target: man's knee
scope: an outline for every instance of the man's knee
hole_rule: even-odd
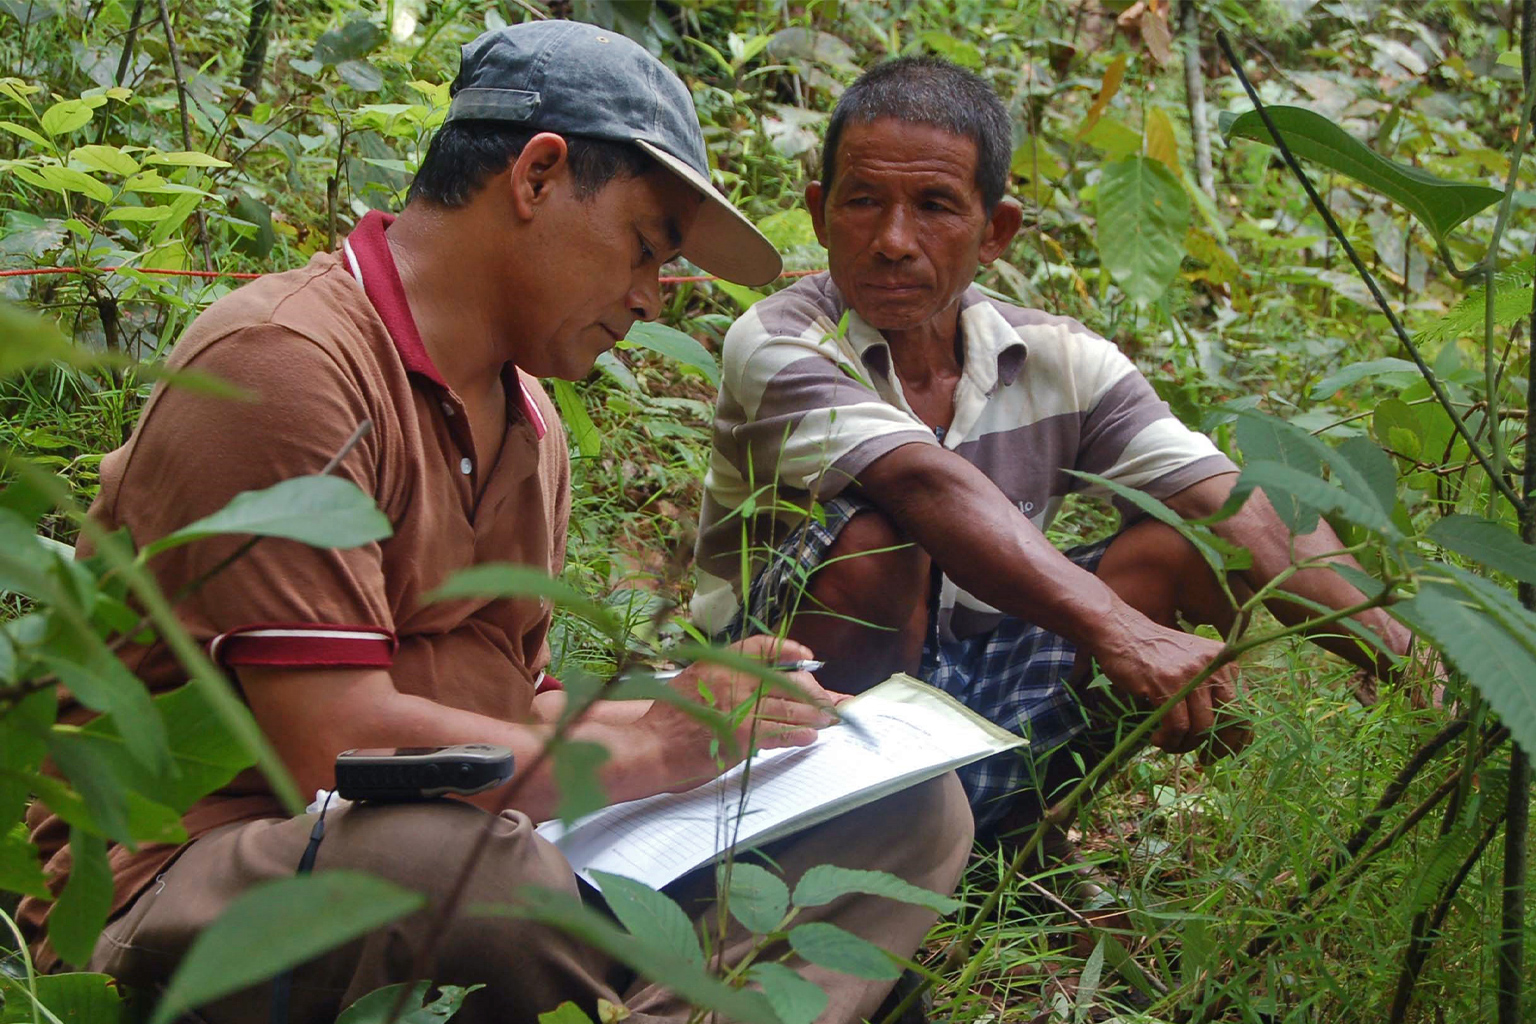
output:
[[[811,577],[811,594],[832,612],[885,628],[898,629],[907,625],[918,602],[926,596],[929,559],[922,549],[905,537],[899,527],[880,511],[874,510],[858,513],[845,524],[821,565]]]

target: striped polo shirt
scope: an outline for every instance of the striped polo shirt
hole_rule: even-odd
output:
[[[827,273],[810,277],[752,306],[727,332],[711,456],[697,547],[699,582],[692,606],[693,619],[709,633],[724,629],[741,605],[741,581],[761,568],[765,554],[806,517],[814,502],[831,500],[877,458],[905,444],[943,445],[983,471],[1021,512],[1043,531],[1071,491],[1109,498],[1113,495],[1066,472],[1072,469],[1091,472],[1162,499],[1216,474],[1237,470],[1207,437],[1182,425],[1126,356],[1076,321],[994,300],[973,286],[962,298],[963,373],[955,391],[953,422],[940,438],[917,417],[903,395],[886,338],[846,305]],[[1001,614],[944,578],[938,620],[944,638],[972,636],[995,627]]]

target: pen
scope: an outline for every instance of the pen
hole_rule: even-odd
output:
[[[819,670],[825,666],[825,662],[818,660],[797,660],[797,661],[774,664],[770,667],[779,672],[795,672],[799,671],[814,672]],[[658,680],[667,680],[675,678],[683,672],[683,668],[651,672],[652,677]]]

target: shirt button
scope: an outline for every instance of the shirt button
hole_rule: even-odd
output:
[[[451,402],[445,400],[441,404],[445,416],[452,418],[455,414],[455,410]]]
[[[465,475],[471,474],[473,470],[473,465],[471,459],[467,457],[461,458],[460,467],[461,473]]]

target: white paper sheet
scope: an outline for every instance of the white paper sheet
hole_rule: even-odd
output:
[[[741,792],[745,765],[737,766],[711,782],[685,793],[663,794],[611,806],[575,822],[567,831],[559,821],[544,822],[537,831],[557,844],[579,874],[594,884],[593,869],[633,878],[658,889],[697,867],[710,863],[728,849],[764,844],[991,754],[1024,745],[1025,741],[981,718],[945,694],[905,675],[897,675],[839,707],[843,722],[825,729],[809,747],[759,752],[751,761],[747,793]]]

